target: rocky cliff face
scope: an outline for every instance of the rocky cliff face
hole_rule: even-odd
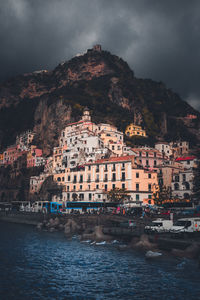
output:
[[[90,50],[85,54],[74,58],[57,66],[54,70],[49,72],[45,71],[22,75],[12,79],[0,85],[0,141],[1,149],[14,142],[16,134],[27,129],[33,129],[36,133],[36,143],[43,148],[46,155],[50,154],[52,147],[57,145],[60,132],[63,127],[68,123],[79,118],[82,113],[82,109],[87,105],[92,111],[95,121],[103,121],[110,122],[116,125],[120,130],[124,130],[126,126],[133,120],[133,113],[135,110],[140,117],[140,124],[145,127],[149,136],[158,139],[174,139],[178,138],[191,139],[195,144],[199,139],[200,117],[199,112],[195,111],[190,105],[180,99],[180,97],[165,87],[163,83],[155,82],[148,79],[139,79],[135,77],[133,72],[126,63],[120,58],[105,51],[100,51]],[[193,114],[198,117],[188,125],[184,118],[188,114]]]

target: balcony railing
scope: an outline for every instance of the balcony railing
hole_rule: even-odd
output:
[[[98,177],[95,181],[95,182],[99,182],[99,181]]]
[[[122,176],[121,181],[125,181],[126,180],[124,176],[123,178]]]

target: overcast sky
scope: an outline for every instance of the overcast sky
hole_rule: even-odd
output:
[[[179,93],[181,97],[200,110],[200,0],[194,0],[0,0],[0,81],[11,76],[22,73],[30,72],[41,69],[52,69],[59,63],[69,59],[76,54],[91,48],[93,44],[100,43],[103,48],[121,57],[128,62],[137,77],[148,78],[164,82],[168,87]]]

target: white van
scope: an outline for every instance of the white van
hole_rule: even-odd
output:
[[[158,219],[154,221],[149,226],[145,226],[145,231],[148,232],[169,232],[170,230],[173,226],[173,221],[171,220]]]
[[[172,227],[170,231],[171,232],[175,233],[184,232],[196,232],[200,231],[200,218],[184,218],[177,220]]]

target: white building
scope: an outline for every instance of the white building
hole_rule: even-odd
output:
[[[155,149],[156,149],[169,158],[172,154],[172,150],[170,144],[166,142],[157,142],[155,145]]]

